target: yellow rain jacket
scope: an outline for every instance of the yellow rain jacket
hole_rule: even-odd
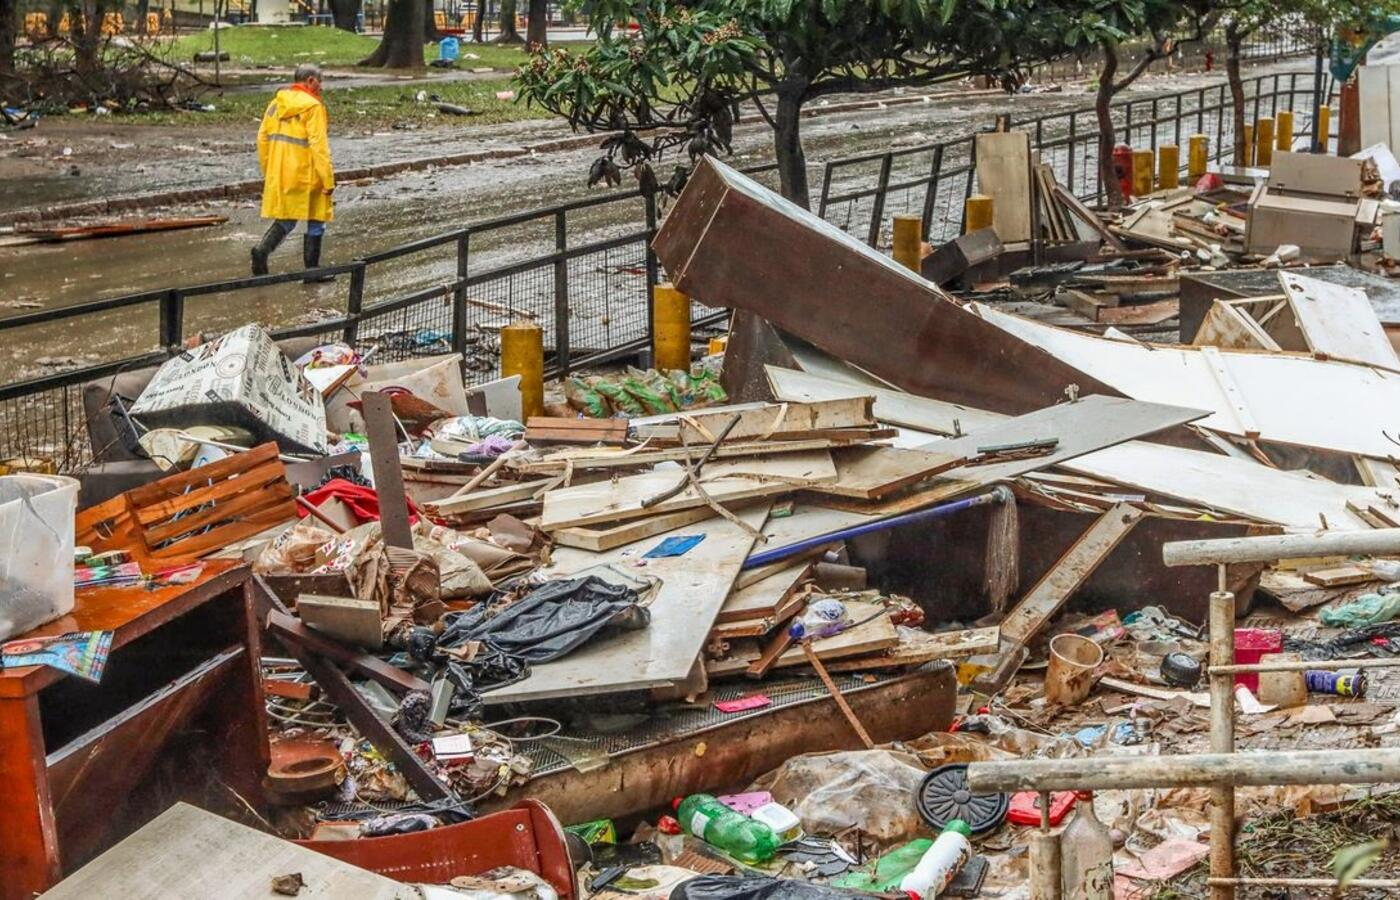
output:
[[[327,134],[327,113],[320,99],[308,91],[294,87],[280,90],[266,109],[258,135],[258,156],[264,179],[261,212],[262,218],[329,221],[333,218],[333,205],[329,192],[335,185]]]

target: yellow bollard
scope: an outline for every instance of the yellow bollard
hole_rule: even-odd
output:
[[[908,215],[895,215],[893,219],[892,231],[893,257],[896,262],[915,272],[919,272],[921,268],[922,223],[920,216]]]
[[[519,388],[521,396],[523,418],[542,415],[544,410],[543,391],[543,331],[539,325],[528,321],[519,321],[503,327],[500,332],[501,362],[501,377],[520,376]]]
[[[1251,166],[1254,164],[1254,127],[1248,124],[1244,126],[1244,138],[1243,142],[1244,150],[1244,159],[1241,161],[1236,161],[1236,165]]]
[[[1331,107],[1323,106],[1318,109],[1318,131],[1320,143],[1319,153],[1326,155],[1330,152],[1331,122]]]
[[[1294,127],[1294,113],[1290,110],[1278,111],[1276,125],[1276,149],[1282,151],[1291,151],[1293,147]]]
[[[1209,153],[1209,138],[1203,134],[1191,135],[1189,140],[1188,163],[1188,177],[1192,186],[1207,172]]]
[[[660,371],[680,370],[689,373],[691,360],[690,335],[691,330],[690,313],[691,306],[689,297],[669,283],[657,284],[654,290],[653,321],[653,366]]]
[[[1255,142],[1254,165],[1265,169],[1271,165],[1274,146],[1274,119],[1270,117],[1260,117],[1257,121],[1255,127]]]
[[[1134,197],[1143,197],[1153,193],[1153,154],[1151,150],[1134,150],[1132,154],[1132,181]]]
[[[993,226],[994,205],[992,196],[975,194],[967,198],[965,206],[965,234],[984,228]]]
[[[1160,190],[1171,190],[1179,187],[1179,147],[1175,145],[1163,145],[1158,148],[1158,184]]]

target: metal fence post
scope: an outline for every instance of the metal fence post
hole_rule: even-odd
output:
[[[184,295],[179,289],[170,289],[160,300],[160,331],[161,345],[166,348],[175,348],[183,344]]]
[[[457,279],[453,292],[452,334],[451,338],[453,352],[463,355],[465,364],[467,319],[466,286],[467,258],[467,241],[466,232],[461,232],[456,240],[456,261]]]
[[[646,295],[646,338],[648,347],[654,346],[655,335],[654,326],[655,300],[655,287],[661,281],[659,262],[652,248],[652,243],[657,233],[658,227],[657,205],[653,196],[646,196],[644,200],[647,238],[645,247]],[[829,185],[831,168],[828,163],[826,180]],[[823,193],[823,203],[828,188],[824,184]]]
[[[828,201],[831,191],[834,168],[834,162],[828,161],[824,167],[823,183],[818,210],[818,217],[824,219],[827,211]],[[651,213],[654,220],[654,210]]]
[[[1069,150],[1067,164],[1066,187],[1072,193],[1076,193],[1074,174],[1075,174],[1076,136],[1076,125],[1077,113],[1071,112],[1069,118],[1068,146]]]
[[[554,312],[556,365],[561,375],[567,375],[570,370],[569,303],[568,276],[568,261],[563,255],[567,248],[567,227],[566,212],[562,209],[555,213],[555,249],[558,256],[554,264]]]
[[[363,298],[367,264],[360,260],[350,274],[350,281],[346,312],[348,321],[343,331],[343,341],[353,347],[358,340],[358,331],[363,305]]]
[[[944,145],[941,143],[934,146],[930,170],[930,176],[921,215],[921,225],[922,235],[925,240],[932,240],[931,222],[935,207],[939,185]]]
[[[892,153],[888,152],[882,157],[876,192],[874,197],[867,243],[872,247],[878,246],[892,163]]]

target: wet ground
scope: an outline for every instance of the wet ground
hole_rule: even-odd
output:
[[[418,172],[337,190],[337,214],[326,239],[327,262],[341,262],[492,217],[594,195],[584,181],[593,150],[578,150]],[[97,241],[0,249],[0,316],[138,291],[223,280],[247,274],[248,251],[262,231],[255,200],[170,210],[179,214],[210,212],[229,216],[228,224],[214,228]],[[248,135],[187,129],[140,129],[117,126],[94,135],[51,120],[36,131],[49,142],[42,158],[30,157],[35,171],[19,180],[5,178],[5,206],[99,194],[106,196],[239,180],[257,174]],[[878,110],[817,116],[804,121],[804,142],[811,164],[814,197],[820,188],[823,161],[946,139],[987,127],[998,112],[1020,119],[1090,105],[1086,85],[1056,93],[959,97]],[[72,364],[115,359],[152,349],[157,337],[155,304],[89,318],[7,331],[0,341],[0,384]],[[340,167],[547,140],[565,133],[556,122],[529,122],[454,133],[450,130],[335,135],[333,152]],[[191,300],[186,313],[184,333],[219,330],[254,320],[274,325],[314,319],[344,308],[347,278],[336,284],[310,287],[294,285]],[[456,258],[444,250],[375,267],[366,289],[367,303],[450,281]],[[472,272],[535,255],[554,246],[551,221],[489,234],[472,241]],[[642,226],[640,202],[609,205],[570,217],[570,246],[633,232]],[[753,166],[769,161],[769,131],[755,122],[737,133],[734,165]],[[1218,75],[1148,76],[1134,90],[1140,94],[1184,90],[1219,81]],[[274,271],[300,267],[300,240],[294,235],[274,259]],[[640,254],[609,257],[605,264],[636,277]],[[61,148],[79,140],[84,149],[64,158]],[[78,165],[76,177],[52,170]]]

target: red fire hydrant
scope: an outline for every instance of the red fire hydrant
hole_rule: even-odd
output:
[[[1127,144],[1119,144],[1114,147],[1112,157],[1115,174],[1119,181],[1124,198],[1133,197],[1132,184],[1132,150]]]

